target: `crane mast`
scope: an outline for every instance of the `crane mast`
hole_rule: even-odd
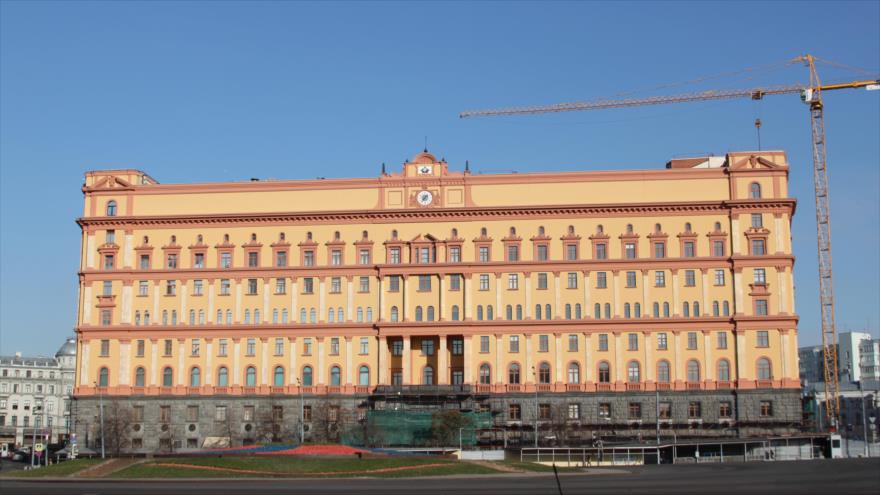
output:
[[[826,418],[830,429],[836,430],[839,422],[839,385],[833,283],[830,214],[823,107],[821,95],[822,91],[859,88],[878,89],[880,80],[859,80],[842,83],[822,85],[815,66],[816,58],[809,54],[796,58],[792,62],[803,62],[808,66],[810,74],[809,87],[789,86],[714,91],[630,99],[606,99],[539,106],[530,106],[483,110],[471,110],[460,113],[460,117],[500,116],[594,110],[713,100],[723,100],[741,98],[761,99],[765,96],[798,93],[810,109],[815,202],[816,208],[819,281],[825,389],[824,393]]]

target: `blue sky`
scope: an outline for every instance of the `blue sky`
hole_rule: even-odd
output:
[[[578,100],[629,93],[636,96],[807,81],[805,67],[773,65],[806,53],[880,73],[880,2],[680,3],[518,3],[76,2],[4,2],[0,3],[0,346],[0,352],[53,353],[74,326],[80,236],[74,220],[82,211],[82,172],[97,168],[138,167],[162,182],[238,180],[254,177],[294,178],[376,176],[383,161],[393,168],[422,148],[426,135],[429,148],[460,170],[467,159],[480,172],[657,168],[674,156],[757,148],[753,119],[762,118],[762,147],[787,150],[791,164],[791,193],[800,200],[794,222],[796,291],[801,345],[820,342],[808,109],[794,95],[772,97],[758,103],[747,100],[509,118],[461,120],[457,114],[464,109]],[[838,329],[870,329],[877,335],[879,303],[878,226],[880,178],[880,93],[851,90],[826,94]],[[819,66],[826,80],[856,79],[859,73],[830,66]],[[657,89],[661,85],[721,74],[704,82]],[[769,67],[738,73],[745,67]]]

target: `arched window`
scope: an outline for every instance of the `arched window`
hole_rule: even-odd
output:
[[[274,308],[272,312],[272,318],[273,324],[277,324],[279,321],[279,312],[277,308]]]
[[[422,383],[425,385],[434,385],[434,372],[433,368],[429,365],[424,367],[422,375]]]
[[[167,310],[163,310],[162,313],[162,325],[168,325],[168,312]]]
[[[427,312],[426,310],[427,316],[427,321],[434,321],[435,316],[434,311],[434,307],[432,306],[427,306]]]
[[[757,380],[772,380],[772,372],[771,365],[770,361],[766,358],[760,358],[757,362]]]
[[[451,316],[453,321],[459,321],[460,317],[459,308],[457,305],[453,305],[451,309]]]
[[[328,322],[331,323],[334,321],[335,313],[334,309],[332,307],[328,309]]]
[[[523,306],[518,304],[516,307],[516,319],[518,320],[522,320],[523,318]]]
[[[356,311],[356,316],[357,322],[361,322],[365,321],[363,319],[364,316],[363,309],[364,308],[358,307]]]
[[[719,222],[715,222],[714,227],[715,232],[720,232],[721,230],[721,223]]]
[[[257,237],[256,233],[251,233],[250,238],[251,242],[255,242],[257,241]]]
[[[245,324],[249,324],[250,322],[250,311],[249,309],[245,309],[244,314],[244,322]]]
[[[226,313],[226,323],[227,325],[231,325],[233,320],[232,312],[231,310],[227,310]]]
[[[282,310],[282,322],[283,324],[287,324],[289,321],[289,314],[287,309],[286,308]]]
[[[137,311],[135,311],[135,316],[134,323],[137,327],[138,326],[141,324],[141,314],[139,310]]]
[[[456,238],[458,238],[458,232],[457,228],[452,228],[451,231],[451,237],[455,239]]]
[[[691,223],[687,222],[686,222],[684,226],[684,229],[686,233],[691,233],[692,231],[692,227]]]
[[[310,308],[309,315],[309,322],[313,324],[317,323],[317,316],[316,309],[314,308]]]
[[[148,310],[145,310],[144,313],[144,325],[149,325],[150,323],[150,314]]]
[[[545,230],[544,226],[539,226],[538,231],[538,235],[540,236],[544,236],[545,234]]]
[[[660,317],[660,307],[659,303],[655,302],[654,302],[652,307],[653,311],[653,317],[658,318]]]
[[[111,200],[107,202],[106,207],[106,216],[116,216],[117,214],[117,203],[115,200]]]
[[[176,310],[172,310],[171,313],[171,325],[177,325],[178,320],[177,317],[177,312]]]
[[[508,374],[508,382],[511,384],[520,384],[520,367],[518,363],[513,363],[509,365]]]
[[[629,234],[633,234],[634,231],[633,226],[632,224],[627,224],[626,227],[626,233]]]
[[[334,234],[334,240],[340,240],[341,236],[339,231],[335,231]]]
[[[551,381],[551,368],[549,363],[543,362],[539,365],[538,378],[539,383],[544,384],[549,384]]]
[[[578,363],[570,363],[568,369],[568,383],[575,384],[580,382],[580,368]]]
[[[730,316],[730,308],[729,303],[728,301],[724,301],[723,304],[723,316]]]
[[[340,323],[344,323],[345,319],[344,311],[342,307],[338,307],[337,310],[337,322]]]
[[[101,387],[107,387],[109,383],[109,371],[107,367],[102,367],[99,372],[99,376],[98,385]]]
[[[305,324],[307,320],[307,313],[305,308],[301,308],[300,313],[300,322],[301,324]]]
[[[483,226],[480,230],[480,233],[482,237],[486,237],[487,235],[487,229],[484,227]]]
[[[309,241],[313,240],[313,235],[311,231],[308,231],[306,235],[307,240]]]
[[[228,369],[225,367],[220,367],[218,371],[218,386],[223,387],[228,386]]]
[[[363,230],[362,233],[362,239],[364,240],[368,239],[369,235],[367,230]]]
[[[572,318],[572,309],[571,304],[566,304],[565,307],[565,319],[567,320],[571,320]]]
[[[419,322],[423,320],[423,310],[421,306],[416,306],[415,311],[415,321]]]
[[[662,232],[662,227],[660,223],[656,223],[654,229],[655,233],[659,233]]]
[[[687,381],[693,383],[700,381],[700,367],[698,361],[694,360],[689,360],[687,363]]]
[[[694,317],[699,317],[700,315],[700,306],[698,301],[694,301],[693,305],[693,309]]]
[[[712,310],[712,315],[716,317],[720,316],[720,306],[718,301],[713,301]]]
[[[631,318],[631,308],[629,303],[625,303],[624,306],[624,317],[627,318]]]
[[[576,303],[578,304],[575,304],[575,319],[580,319],[583,317],[582,314],[582,307],[580,303]]]
[[[311,366],[304,366],[302,373],[302,386],[312,386],[313,382],[313,371]]]
[[[365,365],[361,365],[359,369],[358,377],[358,382],[360,386],[370,386],[370,376],[369,367]]]
[[[683,304],[682,310],[682,314],[685,318],[690,316],[690,308],[689,303],[685,301]]]
[[[366,310],[366,321],[371,322],[373,321],[373,317],[372,308],[370,307],[369,306]]]
[[[760,199],[762,195],[761,191],[761,187],[759,183],[755,182],[750,184],[749,193],[751,199]]]
[[[135,374],[135,387],[145,387],[145,369],[142,367],[137,367]]]
[[[536,304],[535,311],[535,318],[536,320],[540,320],[541,319],[542,311],[542,307],[540,304]]]
[[[171,367],[165,367],[163,371],[163,387],[171,387],[173,384],[173,371]]]
[[[478,305],[476,309],[476,316],[478,321],[482,321],[483,319],[483,307],[482,305]]]
[[[506,320],[513,320],[513,306],[511,305],[507,305],[505,309],[505,316]]]
[[[279,235],[279,241],[284,242],[286,238],[286,236],[284,232],[280,232]]]
[[[256,386],[256,368],[252,366],[248,366],[246,370],[246,375],[245,386],[252,387]]]
[[[657,381],[660,383],[669,383],[670,379],[670,366],[668,361],[662,360],[657,363]]]
[[[194,326],[196,321],[195,319],[196,315],[194,308],[189,311],[189,325]]]
[[[594,308],[594,318],[596,319],[600,319],[601,317],[601,304],[599,303],[595,303]]]
[[[604,308],[604,315],[605,319],[610,319],[611,317],[611,307],[610,303],[605,303]]]
[[[200,387],[200,369],[197,367],[192,367],[190,374],[190,387]]]
[[[629,361],[627,369],[627,378],[628,382],[633,383],[638,383],[640,380],[640,364],[636,361]]]
[[[259,324],[261,321],[261,313],[259,309],[255,309],[254,312],[254,324]]]
[[[485,385],[491,384],[491,369],[489,364],[484,363],[480,366],[479,371],[479,383]]]
[[[663,305],[663,316],[665,317],[669,317],[670,315],[670,306],[668,302],[664,302]]]
[[[198,323],[203,326],[206,322],[206,318],[205,320],[206,315],[204,310],[199,310],[198,317]]]
[[[640,318],[641,316],[641,308],[640,303],[636,302],[635,304],[634,302],[634,314],[635,318]]]
[[[397,307],[392,305],[390,313],[390,317],[392,322],[396,322],[399,321],[399,311]]]
[[[218,308],[215,321],[216,324],[222,324],[223,322],[223,312],[220,308],[219,310]]]
[[[516,236],[516,228],[514,227],[510,227],[509,230],[509,234],[511,237]]]
[[[281,366],[276,366],[274,370],[274,386],[279,387],[284,386],[284,368]]]
[[[723,359],[718,362],[717,380],[722,381],[730,381],[730,365],[728,360]]]
[[[546,304],[545,307],[545,319],[549,320],[552,319],[551,306],[550,304]]]
[[[341,386],[341,370],[339,366],[332,366],[330,370],[330,386]]]
[[[391,233],[391,238],[393,239],[397,239],[398,237],[398,231],[396,230],[392,230]]]
[[[598,226],[597,224],[596,233],[598,234],[602,234],[604,233],[604,229],[603,225],[599,224]]]
[[[600,383],[610,383],[610,365],[604,361],[599,363],[598,368],[598,377]]]

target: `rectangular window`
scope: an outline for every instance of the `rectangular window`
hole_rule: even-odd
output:
[[[310,356],[312,353],[312,342],[311,338],[304,338],[303,341],[303,355],[306,356]]]
[[[634,243],[625,243],[624,247],[625,253],[625,258],[628,259],[635,259],[636,257],[636,244]]]
[[[392,292],[399,292],[400,290],[400,286],[401,280],[400,276],[390,276],[389,279],[389,291]]]
[[[551,404],[539,404],[539,419],[543,420],[547,420],[551,419]]]
[[[772,401],[760,401],[760,417],[764,418],[768,418],[773,416]]]
[[[489,262],[489,247],[487,246],[482,246],[480,247],[479,248],[479,261],[482,262]]]
[[[398,247],[392,247],[389,251],[389,264],[401,264],[401,249]]]
[[[342,265],[342,251],[340,250],[332,250],[331,253],[331,265],[336,266]]]
[[[220,284],[220,295],[230,295],[231,289],[231,280],[229,279],[221,279]]]
[[[537,252],[537,260],[540,261],[547,261],[549,257],[548,252],[548,246],[544,245],[538,245],[536,246]]]
[[[667,334],[665,333],[658,333],[657,336],[657,349],[660,350],[667,350],[668,348]]]
[[[275,356],[283,356],[284,352],[284,339],[282,338],[276,338],[275,341],[275,353],[274,351]]]
[[[518,290],[518,274],[508,274],[508,289],[511,290]]]
[[[488,291],[489,289],[489,275],[487,274],[481,274],[479,278],[479,290],[482,291]]]
[[[256,295],[258,292],[258,283],[257,279],[248,279],[247,292],[248,295]]]
[[[769,331],[757,331],[757,339],[756,346],[760,348],[765,348],[769,347]]]
[[[549,352],[549,336],[547,335],[539,335],[539,347],[538,351],[541,352]]]
[[[629,419],[632,420],[637,420],[641,419],[642,415],[641,407],[641,403],[628,403]]]
[[[597,272],[596,275],[596,288],[607,288],[607,273],[605,272]]]
[[[195,253],[194,256],[194,268],[204,268],[205,266],[205,254],[203,253]]]
[[[256,352],[256,343],[255,339],[251,338],[248,338],[246,342],[246,355],[249,356],[255,356]]]
[[[105,357],[109,356],[110,354],[110,344],[109,340],[101,340],[100,343],[100,356]]]
[[[731,402],[727,401],[723,401],[719,403],[719,418],[725,419],[726,418],[731,418],[732,414],[732,407]]]
[[[104,296],[111,296],[112,294],[112,281],[104,281],[103,283],[103,287],[102,292]]]
[[[314,292],[314,279],[310,277],[307,277],[303,278],[303,293],[306,294],[313,294]]]
[[[631,351],[637,351],[638,349],[638,334],[633,333],[629,333],[631,334],[628,334],[628,350]]]
[[[276,278],[275,294],[285,294],[286,292],[286,279],[284,278]]]
[[[567,404],[567,420],[580,420],[580,404],[573,403],[575,404]]]
[[[765,243],[763,239],[755,239],[751,241],[752,252],[751,254],[756,256],[760,256],[765,254]]]
[[[597,243],[595,246],[595,259],[599,259],[602,260],[607,259],[607,243]]]
[[[725,270],[721,269],[716,269],[714,272],[714,285],[717,286],[724,286],[725,284]]]
[[[166,283],[166,295],[171,296],[177,295],[176,294],[176,281],[174,280],[168,280]]]
[[[368,277],[360,277],[359,280],[359,292],[362,293],[368,293],[370,290],[370,278]]]
[[[519,261],[519,247],[515,245],[511,245],[507,247],[507,261],[512,262]]]
[[[431,275],[419,275],[419,281],[418,290],[424,292],[431,291]]]
[[[659,419],[664,420],[670,420],[672,416],[672,402],[660,402],[659,405]]]
[[[665,287],[665,271],[655,271],[655,287]]]
[[[371,260],[369,259],[371,258],[369,249],[360,249],[359,252],[359,263],[362,265],[366,265],[370,264]]]
[[[756,315],[760,316],[764,316],[768,315],[768,301],[765,299],[759,299],[755,301],[755,305]]]
[[[221,255],[220,264],[221,268],[226,269],[231,268],[232,264],[232,253],[228,252],[222,252]]]
[[[578,246],[575,244],[566,244],[566,260],[570,261],[574,261],[578,259]]]
[[[132,420],[136,423],[140,423],[144,421],[144,405],[132,406]]]
[[[606,334],[599,334],[598,346],[598,350],[601,351],[608,351],[608,335]]]
[[[276,254],[276,267],[286,267],[287,265],[287,251],[277,251]]]
[[[725,241],[721,241],[715,240],[717,241],[713,241],[713,256],[719,257],[723,257],[725,255],[724,242]]]
[[[611,419],[611,403],[598,403],[598,415],[600,419]]]
[[[697,332],[688,332],[687,337],[687,347],[689,350],[693,350],[697,349],[698,343],[698,337]]]
[[[434,343],[433,339],[423,338],[420,345],[421,347],[421,351],[422,355],[430,356],[434,356]]]
[[[683,244],[684,249],[683,256],[686,257],[694,257],[695,255],[695,245],[693,241],[685,241]]]
[[[145,353],[145,341],[143,340],[138,340],[137,342],[136,355],[138,357],[144,357]]]
[[[538,273],[537,276],[537,289],[540,290],[544,290],[548,289],[548,280],[547,273]]]
[[[340,352],[340,348],[339,345],[340,343],[339,338],[331,338],[330,341],[330,355],[338,356]]]
[[[519,351],[519,336],[515,335],[511,335],[509,338],[509,352],[514,353],[518,353]]]
[[[187,417],[186,422],[197,422],[199,417],[199,407],[196,405],[187,406]]]
[[[480,336],[480,353],[489,353],[489,348],[490,344],[488,336]]]
[[[663,242],[655,242],[654,245],[654,257],[657,258],[665,258],[665,243]]]
[[[717,348],[720,349],[727,349],[728,345],[727,344],[727,333],[722,331],[722,332],[717,333]]]
[[[766,285],[766,270],[763,268],[756,268],[753,270],[754,282],[755,285]]]
[[[256,252],[248,252],[247,255],[247,266],[250,267],[258,267],[259,265],[258,253]]]
[[[359,354],[362,355],[367,355],[369,352],[369,338],[367,337],[362,337],[361,339],[360,337]]]
[[[702,415],[701,410],[701,403],[696,401],[691,401],[688,405],[688,419],[700,419]]]
[[[392,341],[392,355],[395,356],[402,356],[403,354],[403,341],[401,340],[396,340]]]
[[[315,252],[312,250],[304,250],[303,253],[303,265],[307,267],[315,266]]]
[[[115,259],[114,255],[110,254],[108,254],[104,256],[104,269],[106,270],[110,270],[114,269],[115,265]]]
[[[166,268],[171,269],[176,269],[178,266],[178,259],[177,254],[168,254],[166,260],[167,258]]]
[[[150,269],[150,256],[145,254],[141,254],[143,255],[140,255],[140,264],[139,262],[140,269],[145,270]]]
[[[569,272],[567,275],[567,288],[570,289],[577,289],[578,285],[578,274],[575,272]]]
[[[751,227],[755,229],[759,229],[763,227],[763,215],[759,213],[752,213],[751,216]]]
[[[464,341],[460,339],[453,339],[451,342],[452,355],[459,356],[463,356],[464,346]],[[441,337],[444,338],[446,337]]]
[[[101,311],[101,325],[108,326],[112,324],[112,311],[107,309],[105,309]]]
[[[689,287],[693,287],[696,286],[695,270],[685,270],[685,286]]]
[[[224,357],[227,356],[228,352],[228,341],[225,339],[220,339],[218,346],[218,356]]]
[[[330,289],[330,293],[337,294],[341,293],[342,292],[341,285],[341,277],[332,277],[331,280]]]
[[[149,285],[148,281],[139,281],[139,285],[138,294],[140,296],[148,296],[149,292]]]
[[[255,415],[255,406],[251,405],[247,405],[243,407],[242,421],[246,422],[250,421],[254,421]]]
[[[166,405],[161,405],[160,410],[159,419],[160,423],[169,423],[171,420],[171,407]]]
[[[521,414],[521,406],[518,404],[508,404],[508,419],[511,421],[519,421],[522,419]]]
[[[637,285],[636,276],[636,272],[634,271],[629,271],[627,272],[626,273],[626,287],[629,288],[635,288]]]
[[[568,351],[571,352],[577,352],[578,350],[578,344],[579,340],[578,335],[574,334],[570,334],[568,337]]]
[[[454,291],[461,291],[461,275],[454,274],[449,276],[449,290]]]
[[[193,295],[194,295],[198,296],[203,295],[203,280],[198,279],[193,281]]]
[[[192,339],[191,344],[191,356],[195,357],[199,356],[200,350],[200,340],[198,339]]]

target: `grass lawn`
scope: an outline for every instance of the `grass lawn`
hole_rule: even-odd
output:
[[[251,457],[230,457],[219,458],[176,458],[160,459],[132,466],[109,475],[114,478],[179,478],[183,477],[206,478],[229,477],[262,477],[267,475],[262,474],[204,470],[188,468],[185,464],[222,468],[264,471],[286,476],[322,476],[320,473],[340,473],[338,474],[324,474],[323,476],[340,476],[403,477],[460,474],[498,474],[496,470],[484,466],[445,459],[421,458],[386,458],[348,459],[313,458]],[[399,471],[368,473],[364,471],[412,466],[414,468]],[[180,467],[161,466],[155,464],[181,464]]]
[[[68,461],[32,470],[25,470],[7,471],[2,474],[3,477],[38,478],[41,477],[62,477],[70,475],[88,467],[93,466],[103,461],[99,458],[91,459],[82,458]]]

